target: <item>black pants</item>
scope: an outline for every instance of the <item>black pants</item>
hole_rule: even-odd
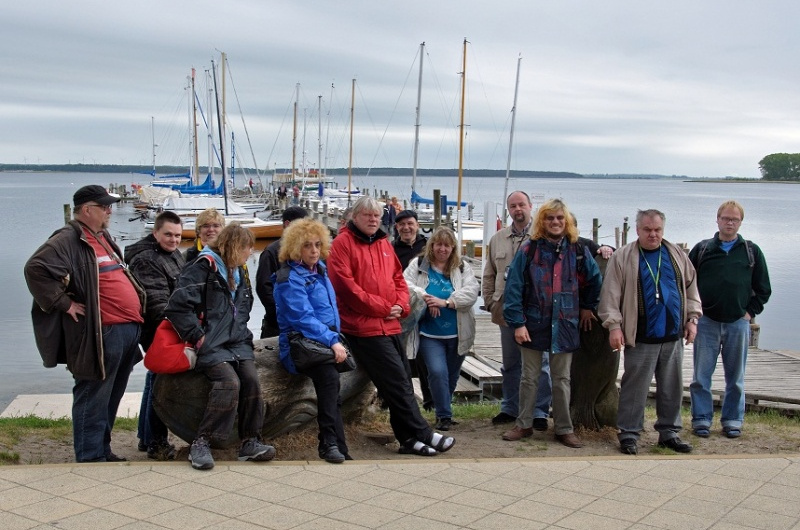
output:
[[[206,409],[198,430],[198,435],[213,440],[224,442],[230,435],[237,412],[239,417],[238,432],[240,440],[261,436],[264,416],[264,403],[260,391],[254,360],[236,362],[224,362],[201,370],[211,382],[211,388]]]
[[[404,443],[412,439],[428,443],[432,435],[432,430],[421,414],[414,393],[410,375],[410,366],[400,340],[400,335],[364,337],[345,334],[358,364],[365,369],[384,402],[388,405],[391,425],[395,436],[399,442]]]
[[[317,419],[319,430],[319,450],[331,444],[336,444],[343,455],[348,454],[341,411],[340,384],[339,373],[333,364],[322,364],[304,371],[303,374],[312,379],[317,397]]]

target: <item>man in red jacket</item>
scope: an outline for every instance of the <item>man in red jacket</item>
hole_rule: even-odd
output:
[[[390,421],[396,438],[401,444],[400,453],[432,456],[450,449],[455,442],[453,438],[434,432],[421,415],[409,374],[408,360],[400,340],[401,330],[400,319],[410,313],[409,292],[398,260],[385,232],[380,229],[383,206],[373,198],[364,196],[358,199],[353,206],[352,218],[333,241],[327,265],[330,279],[336,293],[342,331],[347,337],[359,366],[367,372],[390,411]]]

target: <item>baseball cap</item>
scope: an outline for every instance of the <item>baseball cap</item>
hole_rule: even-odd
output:
[[[120,201],[121,200],[119,196],[110,194],[102,186],[96,185],[88,185],[82,187],[76,191],[73,197],[74,206],[77,207],[91,201],[95,202],[101,205],[110,205]]]

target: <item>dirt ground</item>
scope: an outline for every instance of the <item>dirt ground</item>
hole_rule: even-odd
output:
[[[488,419],[462,421],[447,433],[456,438],[456,444],[449,452],[436,455],[436,459],[512,458],[619,456],[615,430],[610,427],[598,432],[577,432],[586,446],[580,449],[567,448],[554,440],[552,421],[547,432],[534,432],[533,437],[517,442],[508,442],[501,439],[502,433],[513,425],[494,426]],[[800,427],[783,425],[773,426],[764,424],[746,425],[740,438],[731,440],[723,436],[717,424],[708,439],[698,438],[685,429],[681,438],[694,446],[694,455],[785,454],[800,454]],[[347,438],[350,452],[355,460],[392,460],[417,459],[422,457],[398,454],[398,444],[393,439],[387,425],[373,425],[367,429],[357,426],[347,426]],[[10,450],[20,455],[19,464],[70,463],[74,461],[71,440],[57,441],[29,437],[22,440]],[[318,461],[316,429],[312,428],[268,441],[277,448],[277,461]],[[130,461],[147,461],[146,453],[137,451],[136,431],[114,430],[112,443],[114,452]],[[649,422],[639,444],[639,454],[675,454],[671,451],[656,448],[657,434]],[[171,439],[178,449],[177,461],[186,461],[188,457],[188,445],[180,439]],[[236,449],[212,451],[217,462],[236,459]]]

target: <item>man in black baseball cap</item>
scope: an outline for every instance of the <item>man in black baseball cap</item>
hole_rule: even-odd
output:
[[[94,202],[102,206],[106,206],[111,205],[121,200],[119,196],[110,194],[101,185],[86,185],[77,190],[73,196],[74,207],[78,207],[89,202]]]

